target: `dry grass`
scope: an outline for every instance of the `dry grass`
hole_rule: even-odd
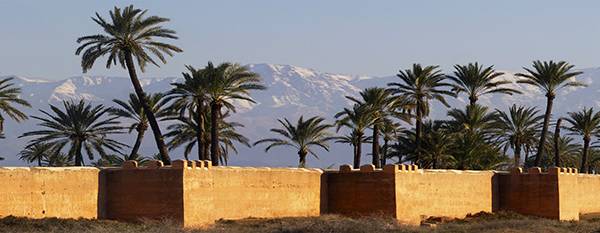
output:
[[[29,232],[33,233],[48,232],[88,232],[92,233],[113,232],[148,232],[217,233],[221,232],[244,233],[326,233],[341,232],[347,233],[370,232],[393,232],[397,233],[406,232],[484,232],[488,233],[529,232],[542,232],[546,233],[557,232],[600,232],[600,218],[590,217],[578,222],[565,222],[529,217],[508,213],[501,213],[497,214],[482,214],[462,220],[453,220],[442,223],[437,223],[435,227],[416,227],[397,224],[393,219],[379,218],[365,218],[355,219],[332,215],[308,218],[253,219],[235,220],[237,221],[223,220],[206,229],[181,229],[171,222],[167,221],[145,221],[141,223],[125,223],[103,220],[44,219],[39,220],[11,217],[0,219],[0,232]]]

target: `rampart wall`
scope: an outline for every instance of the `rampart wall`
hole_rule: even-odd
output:
[[[55,217],[66,218],[96,218],[98,209],[98,177],[99,170],[95,168],[82,167],[76,168],[4,168],[0,167],[0,216],[5,216],[9,215],[33,218]]]
[[[578,220],[579,214],[600,213],[600,176],[579,174],[575,168],[550,168],[547,173],[533,167],[524,173],[520,168],[509,172],[483,171],[424,170],[412,165],[388,165],[381,169],[376,169],[371,165],[365,165],[356,170],[345,164],[337,171],[323,171],[318,169],[274,168],[212,167],[209,161],[177,161],[171,166],[163,166],[160,161],[153,161],[142,168],[132,161],[126,162],[122,168],[0,168],[0,217],[10,215],[37,218],[49,217],[70,218],[95,218],[131,221],[145,218],[152,219],[168,218],[187,226],[200,226],[212,223],[219,219],[238,219],[250,217],[274,218],[283,217],[317,216],[324,213],[331,213],[352,216],[375,215],[393,217],[402,223],[417,224],[426,218],[435,216],[462,218],[469,214],[507,210],[524,214],[562,220]]]

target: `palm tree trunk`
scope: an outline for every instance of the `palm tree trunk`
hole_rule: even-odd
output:
[[[562,117],[557,120],[554,137],[554,155],[555,165],[556,167],[560,167],[560,159],[559,148],[560,130],[560,126],[562,121]]]
[[[74,146],[76,147],[75,156],[75,166],[82,166],[83,164],[83,158],[81,150],[82,148],[82,143],[80,141],[76,141]]]
[[[131,52],[125,51],[125,56],[126,66],[135,91],[138,98],[142,106],[144,112],[152,130],[154,135],[154,138],[162,160],[164,164],[169,165],[171,164],[171,160],[169,156],[168,151],[166,146],[159,126],[155,117],[154,113],[148,104],[147,97],[143,90],[136,73]]]
[[[361,132],[359,133],[357,133],[358,141],[356,144],[356,151],[354,157],[354,162],[353,166],[356,170],[357,169],[360,167],[362,150],[362,141],[363,133]]]
[[[301,168],[305,168],[306,166],[306,160],[307,152],[306,152],[302,150],[300,150],[299,152],[298,150],[299,160],[299,166],[297,167]]]
[[[373,137],[372,148],[372,161],[373,165],[377,168],[381,168],[381,164],[379,150],[379,127],[377,123],[376,122],[373,126],[373,132],[372,139]]]
[[[42,165],[41,160],[41,156],[38,156],[37,159],[38,166],[41,167]]]
[[[382,151],[381,165],[382,167],[386,165],[387,161],[386,159],[387,159],[388,144],[389,140],[384,138],[383,153]]]
[[[421,101],[417,101],[416,112],[416,116],[415,135],[415,159],[414,163],[420,166],[419,162],[420,158],[420,150],[421,134],[422,116],[420,104]]]
[[[137,135],[135,143],[127,160],[133,160],[136,158],[144,136],[144,134],[147,128],[147,126],[144,126],[140,123],[137,128],[136,131],[137,131]]]
[[[218,123],[219,113],[221,108],[220,104],[214,101],[211,104],[211,148],[210,146],[212,164],[216,166],[218,166],[219,162],[219,142],[218,137],[219,139],[218,130]]]
[[[201,160],[207,160],[208,158],[204,152],[203,134],[204,134],[204,117],[202,109],[200,100],[197,100],[196,113],[197,114],[195,114],[197,127],[196,132],[197,147],[198,153],[198,159]]]
[[[475,102],[479,99],[475,96],[471,96],[469,97],[470,105],[471,106],[473,106],[477,103]]]
[[[538,147],[537,154],[536,154],[534,166],[540,166],[540,164],[542,157],[544,153],[544,146],[547,133],[549,125],[550,117],[551,117],[554,95],[550,93],[548,93],[547,95],[546,93],[547,99],[546,111],[545,113],[542,130]]]
[[[4,130],[4,119],[1,115],[0,117],[0,136],[3,134]]]
[[[587,161],[587,157],[589,148],[590,138],[584,136],[583,141],[584,141],[581,165],[580,170],[583,173],[588,173]]]
[[[515,167],[519,167],[520,163],[521,146],[520,144],[516,143],[514,150],[514,157]]]

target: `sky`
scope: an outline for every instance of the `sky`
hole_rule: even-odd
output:
[[[17,75],[36,78],[59,79],[81,75],[80,58],[74,55],[77,37],[102,32],[90,17],[96,12],[104,16],[115,6],[133,5],[148,10],[148,14],[171,18],[165,27],[176,30],[180,39],[171,42],[184,50],[159,68],[150,68],[141,76],[146,77],[179,76],[186,64],[201,67],[209,61],[220,62],[291,64],[333,73],[382,76],[394,74],[414,63],[439,65],[445,70],[451,69],[454,64],[475,61],[496,66],[500,70],[518,71],[524,66],[529,66],[532,60],[543,59],[565,60],[581,68],[600,66],[600,1],[503,0],[499,1],[464,0],[416,1],[354,1],[350,0],[328,1],[317,0],[289,1],[229,1],[225,0],[213,1],[90,1],[72,0],[58,1],[0,0],[0,75]],[[118,66],[108,71],[100,61],[88,74],[95,75],[126,76],[126,72]]]

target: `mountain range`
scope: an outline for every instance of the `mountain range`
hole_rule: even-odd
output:
[[[276,120],[285,117],[294,122],[301,114],[307,117],[317,115],[322,116],[332,123],[334,114],[350,104],[345,96],[356,96],[361,89],[374,86],[386,87],[386,83],[400,81],[394,75],[379,77],[327,73],[315,70],[291,65],[261,64],[250,64],[248,69],[261,75],[268,90],[252,92],[252,97],[256,100],[256,104],[240,101],[236,102],[238,111],[230,118],[245,125],[240,131],[253,142],[262,138],[271,136],[269,129],[278,126]],[[64,100],[77,99],[84,99],[96,104],[113,106],[112,100],[116,98],[125,99],[132,90],[130,80],[126,77],[86,76],[71,77],[61,80],[46,80],[17,76],[9,76],[16,78],[12,81],[23,90],[21,97],[30,102],[33,108],[22,110],[29,115],[40,115],[39,109],[48,109],[49,104],[58,105]],[[595,82],[595,78],[600,78],[600,68],[582,69],[583,73],[577,79],[589,85],[584,88],[565,88],[560,91],[555,101],[554,111],[555,115],[563,115],[567,112],[581,109],[585,106],[596,107],[600,105],[600,82]],[[284,148],[277,148],[265,153],[264,146],[249,148],[239,145],[239,154],[230,155],[230,165],[247,166],[297,166],[297,152]],[[0,162],[2,166],[26,165],[23,161],[18,160],[17,153],[21,150],[27,139],[16,138],[23,133],[36,128],[37,120],[30,119],[22,123],[16,123],[8,118],[5,127],[6,138],[0,141],[3,149],[0,155],[7,159]],[[542,113],[546,97],[534,87],[512,83],[514,87],[524,91],[521,95],[493,95],[480,97],[480,103],[494,109],[506,110],[513,104],[538,106]],[[319,159],[309,158],[308,165],[315,167],[328,167],[352,162],[352,150],[349,145],[334,144],[329,152],[318,149]],[[170,84],[181,80],[180,76],[163,78],[142,78],[142,84],[147,92],[163,92],[171,89]],[[151,137],[146,137],[141,150],[142,154],[151,155],[157,153]],[[434,119],[444,118],[448,109],[437,103],[433,107],[430,117]],[[450,98],[449,102],[452,108],[463,108],[467,100],[464,95],[457,98]],[[114,136],[124,143],[133,144],[135,136],[126,134]],[[501,78],[515,81],[514,72],[506,72]],[[182,150],[175,150],[171,153],[174,158],[182,158]],[[362,161],[371,161],[367,157]]]

